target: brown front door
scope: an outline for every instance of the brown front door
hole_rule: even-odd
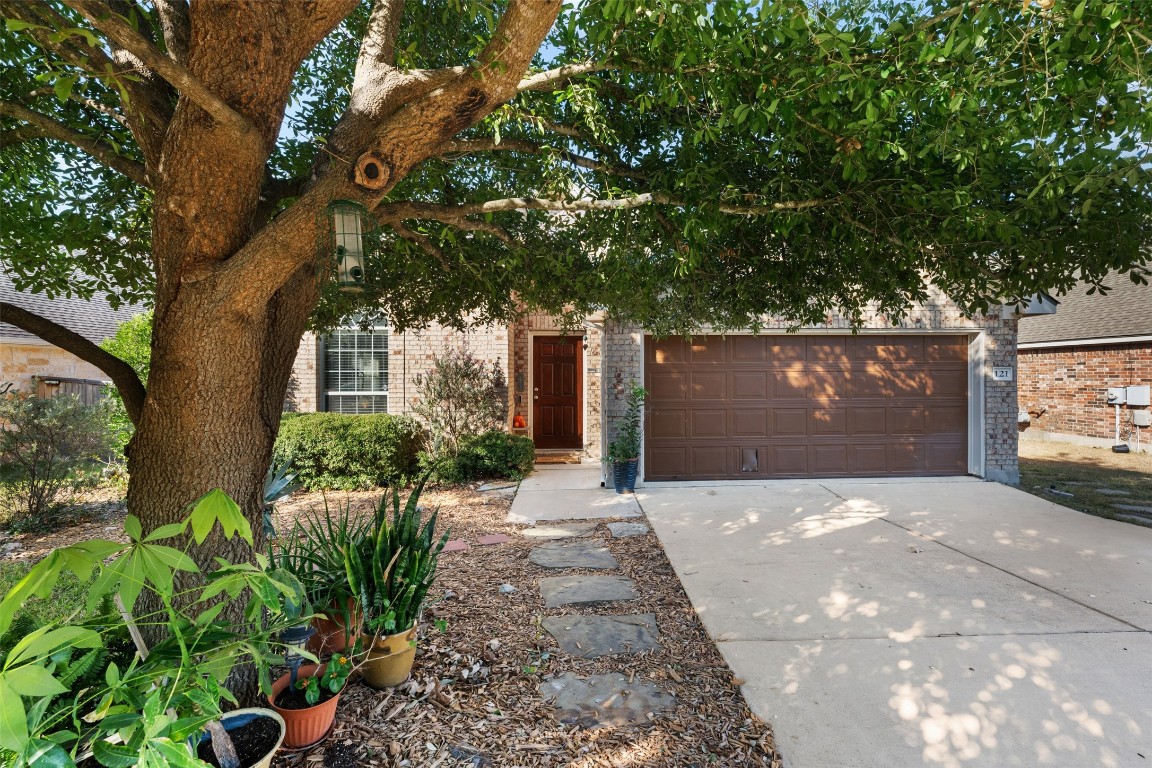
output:
[[[537,448],[579,448],[583,447],[582,424],[581,382],[582,337],[534,336],[533,341],[533,375],[532,386],[533,408],[533,437]]]
[[[779,335],[646,339],[645,378],[650,394],[647,404],[645,477],[650,480],[803,477],[961,475],[967,473],[968,341],[966,336],[863,335],[857,336]]]

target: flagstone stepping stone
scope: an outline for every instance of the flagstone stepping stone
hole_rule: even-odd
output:
[[[594,603],[621,600],[633,600],[638,596],[631,579],[614,576],[563,576],[540,579],[539,587],[547,609],[564,605]]]
[[[1148,514],[1152,514],[1152,506],[1148,506],[1124,504],[1112,504],[1111,507],[1115,509],[1128,512],[1132,512]]]
[[[503,492],[514,491],[517,487],[518,483],[492,483],[482,485],[477,488],[477,492],[482,492],[499,491]]]
[[[1114,519],[1135,524],[1141,524],[1147,526],[1152,525],[1152,516],[1144,517],[1137,515],[1133,515],[1117,514]]]
[[[661,647],[657,641],[658,631],[654,614],[610,616],[580,615],[545,617],[541,624],[557,641],[564,652],[579,658],[597,658],[602,656],[618,654],[633,654]]]
[[[546,540],[583,537],[588,535],[600,525],[594,521],[589,523],[572,523],[553,526],[536,526],[520,531],[520,535],[527,538],[542,539]]]
[[[530,562],[543,567],[552,568],[618,569],[618,563],[609,550],[601,544],[592,542],[555,542],[540,545],[532,549],[529,556]]]
[[[1126,497],[1130,495],[1129,491],[1105,488],[1096,488],[1095,492],[1103,495],[1121,497]]]
[[[649,532],[649,527],[644,523],[615,522],[607,524],[613,538],[623,538],[643,535]]]
[[[503,534],[491,534],[477,537],[477,544],[484,546],[502,544],[513,540],[510,536]]]
[[[559,723],[590,728],[609,726],[619,726],[648,721],[648,714],[675,707],[677,699],[653,683],[636,679],[630,683],[625,675],[618,673],[609,673],[582,678],[568,671],[564,675],[542,682],[539,687],[540,695],[554,707],[554,713]]]
[[[463,540],[457,539],[455,540],[450,540],[446,542],[442,552],[448,552],[467,551],[470,549],[470,545]]]

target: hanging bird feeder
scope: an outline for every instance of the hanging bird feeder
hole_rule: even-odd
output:
[[[365,279],[364,241],[362,229],[360,206],[349,203],[336,203],[331,207],[333,220],[334,246],[338,284],[342,290],[358,290],[363,287]]]

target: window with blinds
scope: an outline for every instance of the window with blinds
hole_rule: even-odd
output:
[[[324,373],[326,409],[331,412],[361,414],[387,412],[388,374],[388,328],[380,326],[368,331],[356,329],[338,329],[325,339],[325,369]]]

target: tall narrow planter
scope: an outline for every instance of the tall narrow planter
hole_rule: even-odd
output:
[[[613,479],[615,490],[617,494],[634,493],[638,472],[638,458],[625,461],[619,461],[613,462]]]
[[[276,698],[291,685],[290,674],[284,674],[272,684],[272,693],[268,697],[269,704],[283,720],[285,724],[284,747],[296,749],[312,746],[322,740],[328,733],[334,723],[336,710],[341,694],[337,694],[314,706],[301,709],[284,709],[275,704]],[[326,665],[301,665],[298,674],[298,679],[322,675]]]
[[[411,628],[403,632],[388,636],[374,639],[365,661],[361,668],[361,672],[366,683],[374,688],[380,689],[398,686],[408,679],[414,662],[416,649],[417,625],[414,624]]]

